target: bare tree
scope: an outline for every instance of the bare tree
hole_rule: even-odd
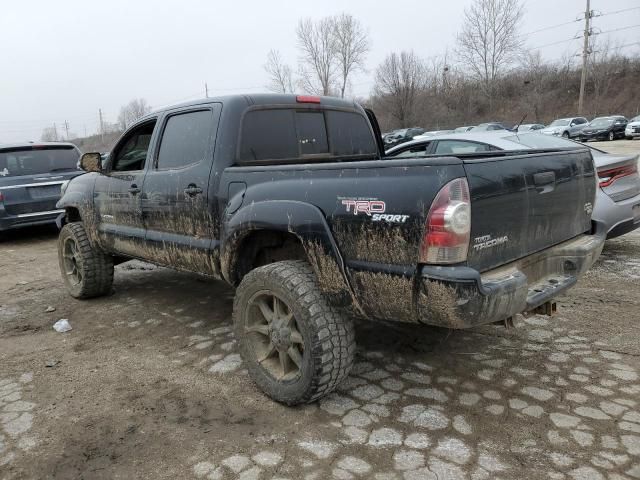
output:
[[[518,0],[474,0],[473,4],[464,11],[463,27],[457,38],[457,54],[461,63],[469,68],[474,77],[480,81],[491,108],[495,92],[496,82],[504,69],[515,61],[523,45],[522,37],[518,33],[524,11]]]
[[[335,55],[340,77],[340,93],[342,98],[344,98],[346,88],[348,84],[349,76],[356,71],[364,71],[366,57],[370,49],[370,42],[368,33],[364,28],[359,21],[349,14],[344,13],[333,18],[333,28]]]
[[[300,54],[300,83],[302,88],[310,93],[325,95],[330,95],[336,79],[336,45],[334,32],[335,28],[335,20],[331,17],[326,17],[315,22],[310,19],[300,20],[296,32]]]
[[[527,52],[522,58],[523,81],[522,92],[522,102],[530,121],[540,122],[542,113],[542,104],[545,92],[544,85],[545,76],[548,74],[548,66],[543,61],[539,50],[534,52]]]
[[[592,42],[591,49],[592,51],[588,59],[588,74],[590,78],[593,90],[592,95],[591,108],[592,114],[598,114],[607,113],[602,105],[604,99],[610,96],[614,79],[621,68],[621,56],[617,47],[611,44],[609,38],[599,42],[596,40]]]
[[[294,93],[292,72],[290,67],[282,61],[280,54],[277,50],[270,50],[267,59],[267,63],[263,66],[268,75],[270,82],[267,88],[271,91],[279,93]]]
[[[145,99],[141,98],[132,100],[126,105],[121,107],[118,117],[118,123],[122,131],[125,129],[131,124],[151,111],[151,108]]]
[[[374,91],[377,96],[382,99],[390,114],[401,127],[409,127],[415,119],[416,103],[419,95],[426,85],[426,69],[423,61],[412,52],[403,51],[399,54],[395,53],[388,55],[381,65],[379,65],[376,71]]]
[[[46,142],[56,142],[61,140],[61,138],[57,130],[57,128],[54,123],[53,127],[48,127],[43,129],[41,136],[41,141]]]

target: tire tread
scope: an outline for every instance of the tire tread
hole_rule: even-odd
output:
[[[352,321],[327,302],[320,290],[314,272],[305,261],[281,261],[257,268],[246,275],[238,288],[234,301],[234,321],[239,321],[238,315],[242,290],[257,285],[270,283],[264,279],[282,283],[283,287],[289,290],[302,309],[308,313],[308,320],[314,333],[311,351],[314,369],[310,386],[299,398],[276,399],[288,404],[310,403],[330,393],[347,377],[352,367],[355,355],[355,333]]]
[[[114,269],[113,258],[94,248],[91,243],[86,232],[83,224],[79,222],[73,222],[65,225],[61,231],[59,239],[59,249],[61,272],[63,279],[68,287],[70,294],[76,298],[85,299],[105,295],[111,292],[113,281]],[[63,268],[62,257],[63,239],[69,235],[75,239],[77,247],[82,257],[83,279],[78,289],[73,289],[67,282]]]

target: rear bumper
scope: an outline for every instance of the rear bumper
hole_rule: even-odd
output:
[[[627,199],[615,203],[610,197],[603,192],[599,191],[597,195],[592,217],[594,221],[604,224],[607,231],[607,238],[610,239],[627,233],[635,229],[640,227],[640,218],[634,218],[634,206],[640,205],[640,195]]]
[[[599,140],[604,140],[608,139],[609,133],[610,132],[600,132],[602,133],[592,134],[577,134],[576,139],[580,141]]]
[[[593,265],[599,256],[603,247],[606,234],[604,227],[600,227],[595,235],[583,235],[533,255],[491,271],[480,273],[468,267],[445,267],[423,266],[419,274],[419,285],[416,301],[416,310],[419,322],[448,328],[461,329],[503,320],[519,313],[530,311],[554,298],[574,285],[582,274]]]
[[[13,215],[8,214],[0,203],[0,231],[1,231],[30,226],[56,223],[56,218],[65,211],[59,209],[41,212],[36,212]]]

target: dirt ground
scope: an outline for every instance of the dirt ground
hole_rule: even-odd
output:
[[[487,327],[465,331],[358,324],[358,362],[350,378],[334,394],[317,404],[288,409],[269,400],[254,387],[243,368],[229,327],[233,293],[225,284],[133,261],[116,267],[114,295],[89,301],[75,301],[63,289],[57,263],[55,230],[31,229],[13,233],[0,246],[0,479],[318,479],[572,479],[620,479],[640,477],[640,231],[608,242],[599,263],[559,302],[559,314],[552,318],[535,316],[519,322],[518,328]],[[52,324],[63,317],[69,320],[74,330],[64,334],[54,332]],[[602,147],[640,150],[640,142],[620,141]]]

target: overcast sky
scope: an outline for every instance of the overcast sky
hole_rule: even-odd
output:
[[[373,2],[369,0],[279,1],[250,0],[238,1],[194,0],[58,0],[22,0],[18,2],[4,0],[0,19],[0,142],[38,140],[44,127],[69,121],[70,131],[79,135],[97,132],[99,107],[108,122],[115,122],[120,106],[137,97],[145,98],[151,105],[158,106],[203,97],[205,80],[211,95],[264,91],[267,80],[262,66],[270,49],[278,49],[290,64],[296,64],[295,29],[298,19],[305,17],[317,18],[345,11],[357,17],[369,30],[373,48],[368,58],[369,73],[353,78],[352,94],[364,96],[371,90],[374,69],[388,53],[410,48],[423,57],[440,55],[453,48],[463,10],[472,0],[448,0]],[[577,19],[585,9],[585,0],[526,0],[523,34]],[[603,34],[624,45],[640,41],[640,8],[619,14],[608,14],[594,19],[594,26],[603,31],[632,26],[636,27]],[[526,36],[530,49],[581,35],[582,21]],[[581,40],[572,40],[541,48],[542,56],[551,60],[581,51]],[[604,13],[640,6],[640,0],[592,0],[592,9]],[[640,52],[640,45],[624,47],[624,53]]]

